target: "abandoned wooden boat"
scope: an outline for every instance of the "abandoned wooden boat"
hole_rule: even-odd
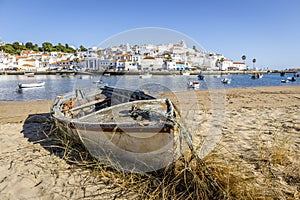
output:
[[[93,157],[106,164],[129,171],[141,172],[158,170],[165,167],[176,159],[179,155],[180,148],[179,139],[179,130],[178,126],[179,116],[172,102],[167,99],[158,99],[141,91],[135,91],[105,86],[105,87],[88,95],[82,90],[77,89],[76,92],[57,97],[52,108],[52,115],[55,120],[57,125],[66,133],[72,136],[83,143],[83,144]]]

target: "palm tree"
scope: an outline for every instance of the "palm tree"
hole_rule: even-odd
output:
[[[243,54],[242,59],[246,67],[245,59],[246,61],[246,56],[244,55]]]
[[[245,64],[246,56],[244,55],[243,54],[242,59],[244,62]]]
[[[255,69],[255,65],[256,59],[255,58],[252,60],[253,64],[253,69]]]

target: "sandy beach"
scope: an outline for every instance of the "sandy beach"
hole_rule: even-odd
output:
[[[238,169],[243,180],[258,192],[260,199],[267,199],[274,194],[280,199],[300,199],[300,86],[284,86],[280,87],[265,87],[228,89],[220,91],[190,91],[174,93],[166,93],[161,95],[171,99],[179,109],[189,131],[194,132],[195,146],[207,141],[206,149],[198,147],[199,154],[209,163],[217,159],[227,163],[230,168]],[[4,101],[0,103],[0,193],[1,199],[132,199],[139,196],[131,192],[124,192],[125,188],[118,187],[114,182],[108,182],[105,176],[96,173],[92,170],[69,163],[58,154],[49,150],[48,145],[54,145],[42,142],[52,127],[49,118],[49,113],[52,101],[35,101],[25,102]],[[234,181],[230,179],[238,175],[233,173],[228,176],[228,181]],[[239,189],[247,194],[248,187]]]

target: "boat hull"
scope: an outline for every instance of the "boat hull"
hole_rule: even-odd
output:
[[[76,133],[90,154],[101,162],[122,170],[139,172],[154,171],[165,167],[175,161],[175,158],[179,156],[179,146],[177,146],[179,138],[178,137],[178,131],[174,129],[159,127],[154,128],[152,127],[147,130],[144,128],[116,128],[115,130],[111,130],[108,128],[99,128],[99,125],[75,124]]]
[[[67,134],[83,144],[90,154],[101,162],[126,171],[143,172],[154,171],[165,167],[176,160],[180,156],[181,146],[179,136],[179,128],[175,122],[179,121],[179,116],[173,104],[168,99],[157,99],[143,93],[136,93],[128,90],[114,89],[113,93],[109,87],[103,92],[109,99],[108,106],[100,109],[96,109],[96,105],[101,105],[108,102],[107,98],[95,104],[91,104],[86,103],[69,110],[74,113],[68,116],[66,112],[62,112],[63,104],[70,96],[56,102],[53,108],[53,117],[59,128]],[[140,112],[140,115],[133,115],[133,108]],[[111,102],[117,102],[116,105]]]
[[[41,87],[45,85],[45,82],[39,82],[37,83],[19,83],[19,88],[30,88]]]

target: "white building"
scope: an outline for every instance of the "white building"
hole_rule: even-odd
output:
[[[169,60],[165,60],[163,64],[163,69],[166,70],[176,70],[176,61]]]
[[[137,63],[138,67],[139,65],[140,67],[141,63],[143,56],[139,55],[132,55],[132,61],[136,63]]]
[[[231,60],[225,59],[221,62],[220,63],[220,69],[218,70],[225,71],[229,69],[229,68],[233,66],[233,62]]]
[[[104,69],[102,67],[101,69],[100,62],[100,58],[92,57],[89,57],[85,58],[85,67],[83,67],[90,71],[99,71]]]
[[[162,58],[158,58],[149,56],[145,56],[141,61],[141,69],[144,70],[161,70],[163,67],[163,63],[164,63]]]
[[[117,60],[116,63],[116,70],[121,71],[137,71],[138,69],[137,63],[136,63],[131,60]]]
[[[247,68],[244,62],[233,62],[233,67],[237,70],[246,70]]]

